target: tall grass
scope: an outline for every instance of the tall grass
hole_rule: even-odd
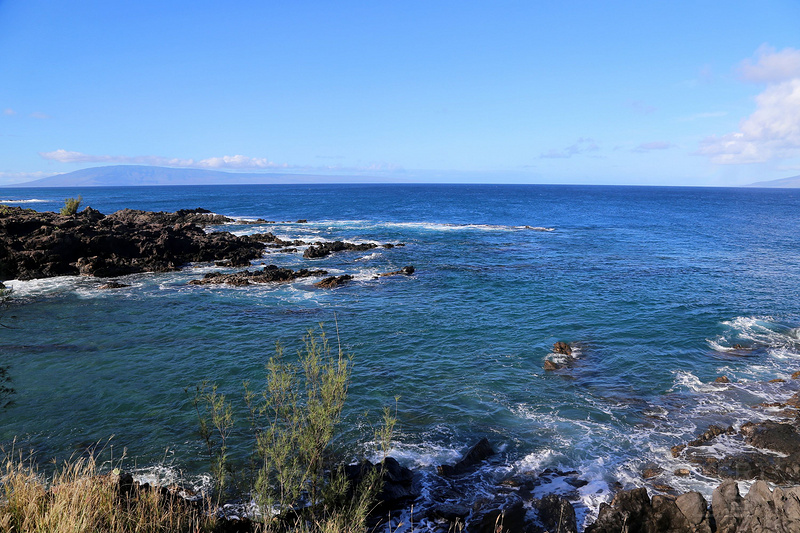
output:
[[[33,461],[19,456],[6,457],[0,473],[3,495],[0,505],[0,531],[11,533],[90,533],[98,532],[119,533],[212,532],[217,522],[213,515],[205,513],[201,508],[172,495],[166,490],[140,488],[134,485],[125,490],[120,485],[118,472],[101,474],[95,457],[91,455],[66,462],[48,479],[41,476]]]

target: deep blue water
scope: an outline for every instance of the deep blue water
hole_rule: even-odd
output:
[[[684,465],[670,456],[668,448],[713,423],[734,424],[769,415],[750,406],[794,393],[799,385],[788,377],[800,367],[800,232],[799,190],[509,185],[277,185],[58,189],[0,189],[0,203],[57,211],[67,196],[83,195],[84,203],[106,213],[125,208],[171,211],[200,206],[231,217],[310,222],[217,227],[241,234],[269,231],[290,239],[406,243],[406,247],[342,253],[311,261],[298,254],[267,254],[262,261],[292,268],[311,267],[356,275],[356,282],[334,290],[315,289],[310,279],[287,285],[237,288],[186,285],[216,267],[195,264],[178,273],[133,275],[121,280],[133,286],[119,291],[99,291],[100,280],[75,277],[12,283],[16,298],[3,320],[13,329],[0,329],[0,352],[18,390],[14,406],[1,413],[0,441],[34,449],[41,457],[63,456],[91,442],[109,438],[141,468],[166,463],[192,477],[205,471],[194,415],[184,389],[211,378],[241,406],[241,381],[258,381],[277,340],[293,350],[306,330],[323,321],[330,335],[337,320],[342,342],[355,361],[341,447],[354,456],[374,452],[369,425],[383,405],[397,405],[399,424],[393,453],[407,464],[424,468],[456,458],[469,444],[486,435],[502,453],[492,466],[495,472],[535,472],[548,467],[580,470],[591,483],[580,494],[590,511],[608,495],[608,483],[645,486],[641,466],[653,461],[669,472]],[[580,346],[579,361],[567,371],[545,372],[542,366],[556,340]],[[697,475],[664,480],[677,488],[708,490],[716,481]],[[375,274],[406,266],[416,266],[415,276],[372,279]],[[736,384],[727,386],[708,383],[724,373]],[[737,342],[754,348],[746,352],[729,350]],[[764,383],[773,378],[787,378],[786,383]]]

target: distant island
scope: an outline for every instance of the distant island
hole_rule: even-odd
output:
[[[800,175],[791,177],[767,181],[762,181],[754,183],[749,185],[749,187],[774,188],[800,188]]]
[[[382,182],[393,183],[411,181],[406,178],[393,178],[369,176],[297,174],[287,173],[237,173],[211,170],[132,165],[114,165],[87,168],[22,183],[7,185],[7,187],[92,187],[182,185],[227,185],[260,184],[335,183],[371,183]]]

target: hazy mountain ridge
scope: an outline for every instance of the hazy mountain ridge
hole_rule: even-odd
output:
[[[751,187],[776,188],[800,188],[800,175],[797,176],[773,180],[756,182],[747,186]]]
[[[317,183],[364,183],[387,182],[405,182],[409,179],[366,176],[353,176],[274,173],[238,173],[210,170],[131,165],[115,165],[81,169],[75,171],[8,186],[13,187],[68,187],[147,186],[172,185],[270,184]]]

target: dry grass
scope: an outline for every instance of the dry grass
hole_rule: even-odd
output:
[[[112,533],[201,532],[214,530],[215,520],[195,507],[161,490],[133,490],[128,493],[120,492],[118,476],[114,474],[100,474],[94,457],[76,459],[64,464],[49,481],[42,478],[32,463],[21,458],[7,458],[0,471],[4,499],[0,503],[0,531],[11,533],[76,533],[105,532]]]

